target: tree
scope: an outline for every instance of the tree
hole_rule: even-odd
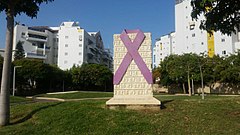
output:
[[[160,75],[161,68],[159,67],[155,68],[154,68],[152,72],[152,75],[154,83],[159,83],[159,81],[161,74]]]
[[[223,69],[220,73],[221,77],[221,82],[229,83],[235,85],[236,85],[240,84],[240,51],[238,51],[237,55],[233,54],[228,57],[224,60],[224,71]]]
[[[10,73],[11,67],[12,51],[13,37],[14,21],[14,17],[17,15],[21,15],[19,14],[24,13],[28,16],[32,18],[37,16],[39,9],[40,4],[55,1],[53,0],[0,0],[0,12],[5,11],[6,15],[7,24],[6,39],[6,43],[4,61],[3,65],[2,78],[1,88],[0,103],[0,126],[4,126],[8,124],[9,124],[10,114],[10,106],[9,99],[10,93],[9,95],[10,83]]]
[[[213,31],[219,31],[225,34],[231,35],[232,32],[235,32],[240,30],[240,1],[238,0],[192,0],[191,3],[193,9],[191,14],[192,18],[197,20],[202,13],[204,15],[206,19],[201,21],[201,23],[200,28],[206,30],[211,33]]]
[[[16,46],[16,50],[14,54],[14,60],[18,60],[24,58],[25,56],[23,46],[22,47],[23,42],[22,41],[18,41],[17,45]]]
[[[104,89],[105,91],[110,89],[111,90],[113,89],[111,88],[113,84],[112,82],[113,75],[111,71],[106,66],[97,64],[84,64],[80,67],[73,66],[73,68],[69,70],[72,74],[72,78],[75,88],[85,90],[96,90],[98,91]]]
[[[17,72],[16,81],[18,85],[17,86],[17,94],[23,96],[27,96],[31,95],[44,93],[52,91],[61,89],[63,84],[63,82],[65,75],[64,71],[55,66],[43,63],[41,60],[27,59],[22,59],[20,60],[15,60],[13,64],[16,66],[22,66],[22,68],[20,68],[15,72]]]

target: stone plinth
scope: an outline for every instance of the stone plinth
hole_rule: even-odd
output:
[[[146,74],[144,77],[143,73],[144,74],[139,68],[139,64],[137,65],[134,58],[129,65],[124,66],[128,66],[119,84],[114,84],[114,97],[105,103],[109,108],[120,106],[126,106],[127,108],[136,107],[156,107],[160,108],[160,101],[154,98],[153,95],[153,91],[152,84],[147,81],[146,78]],[[127,53],[131,56],[133,54],[128,53],[129,51],[124,43],[120,34],[115,34],[114,37],[114,69],[115,77],[117,71],[122,63],[124,58],[125,58]],[[145,63],[148,70],[151,69],[152,60],[151,37],[151,33],[146,33],[142,34],[144,35],[143,41],[140,46],[139,49],[136,49]],[[127,34],[131,41],[132,43],[135,40],[137,33],[132,33],[132,32]]]

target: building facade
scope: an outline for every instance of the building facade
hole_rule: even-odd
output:
[[[197,21],[193,20],[192,19],[191,14],[192,10],[191,3],[190,5],[191,0],[176,0],[175,11],[175,18],[176,38],[177,46],[176,50],[177,54],[190,53],[195,53],[197,54],[204,53],[208,54],[209,57],[213,57],[213,55],[226,56],[235,52],[237,48],[235,47],[235,43],[238,42],[238,34],[236,34],[232,33],[232,36],[225,35],[219,32],[214,32],[210,34],[203,30],[199,29],[200,23],[204,18],[203,14]]]
[[[231,54],[234,54],[239,48],[240,50],[240,31],[235,34],[233,32],[231,36],[225,35],[219,32],[214,32],[210,34],[205,31],[200,29],[199,27],[201,22],[204,18],[204,15],[200,16],[198,20],[192,20],[191,14],[192,10],[191,4],[191,0],[176,0],[175,3],[175,39],[174,37],[175,42],[174,45],[169,44],[168,47],[172,49],[167,49],[165,53],[163,52],[161,51],[157,52],[158,48],[165,37],[166,36],[162,36],[160,41],[157,41],[155,47],[154,45],[156,61],[154,62],[153,66],[158,66],[161,61],[162,60],[167,56],[171,54],[176,54],[180,55],[186,53],[194,53],[199,54],[204,53],[208,55],[209,57],[213,57],[215,55],[223,56],[227,56]]]
[[[173,32],[169,34],[163,36],[158,39],[157,40],[153,49],[153,66],[154,68],[158,67],[161,61],[163,61],[164,58],[172,54],[175,54],[176,53],[176,49],[175,32]]]
[[[52,56],[54,56],[56,52],[54,49],[55,48],[53,40],[55,36],[55,31],[52,30],[48,27],[44,26],[38,27],[29,27],[22,25],[16,25],[14,29],[13,48],[13,52],[16,48],[16,44],[19,42],[22,42],[22,45],[25,52],[25,57],[28,58],[33,59],[37,59],[41,60],[46,63],[52,64],[56,64],[56,60],[58,60]],[[13,59],[15,58],[13,57],[12,57]]]
[[[14,31],[14,35],[13,50],[15,50],[17,42],[22,41],[24,50],[26,58],[39,59],[46,63],[51,64],[58,65],[58,67],[64,70],[70,69],[73,65],[80,66],[84,63],[90,63],[101,64],[105,65],[111,69],[112,69],[112,60],[113,62],[112,56],[109,50],[105,49],[102,38],[100,32],[87,32],[79,26],[78,22],[64,22],[58,27],[48,27],[44,26],[33,27],[29,27],[22,25],[16,25]]]

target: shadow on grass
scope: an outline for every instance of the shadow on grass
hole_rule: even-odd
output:
[[[164,100],[166,101],[161,101],[161,109],[165,109],[168,108],[164,105],[170,102],[175,101],[173,100]]]
[[[38,108],[34,110],[24,117],[22,119],[18,120],[15,122],[10,123],[10,125],[13,125],[22,123],[32,118],[33,115],[40,111],[48,108],[57,106],[58,105],[62,104],[62,102],[60,102],[55,104],[49,105],[48,105]]]

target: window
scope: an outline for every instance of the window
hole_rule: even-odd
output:
[[[82,55],[81,51],[80,53],[79,51],[79,55]]]
[[[226,52],[225,50],[221,52],[223,53],[221,54],[224,54],[225,56]]]
[[[64,61],[64,64],[67,64],[68,62],[69,61]]]
[[[224,37],[222,40],[221,38],[221,42],[225,42],[225,41]]]
[[[82,35],[79,35],[79,40],[82,41]]]
[[[204,45],[203,41],[202,43],[201,41],[201,45]]]
[[[68,39],[70,37],[66,36],[65,35],[65,39]]]
[[[54,38],[53,40],[54,42],[58,42],[58,38]]]
[[[36,46],[36,44],[34,43],[31,44],[34,46]]]
[[[81,64],[83,62],[80,61],[77,63]]]
[[[24,31],[23,33],[22,31],[22,37],[26,36],[25,35]]]
[[[162,53],[159,54],[162,55]]]
[[[69,53],[65,52],[65,56],[69,55],[67,54]]]
[[[82,44],[79,44],[79,47],[82,47]]]
[[[194,34],[193,32],[192,37],[195,37],[195,33]]]
[[[191,24],[190,26],[190,30],[194,30],[195,26],[195,24]]]
[[[68,47],[68,44],[65,44],[65,47]]]

